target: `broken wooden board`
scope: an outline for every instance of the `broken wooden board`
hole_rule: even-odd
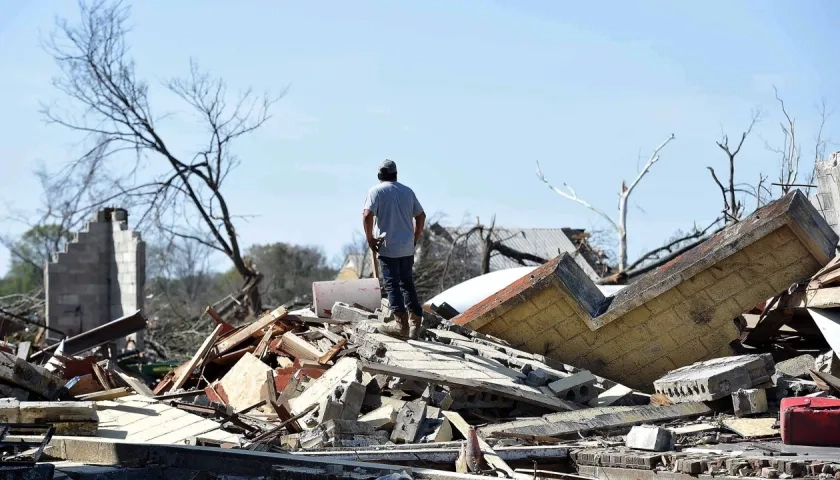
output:
[[[240,344],[251,338],[254,334],[272,325],[279,320],[286,316],[286,310],[282,306],[268,314],[264,315],[254,322],[243,327],[218,341],[215,346],[217,355],[222,355],[232,350]]]
[[[184,367],[176,377],[170,390],[177,390],[181,388],[192,375],[195,369],[201,367],[204,363],[223,327],[222,325],[217,325],[211,334],[205,340],[190,360],[186,363]]]
[[[96,402],[99,418],[99,430],[96,436],[105,441],[112,441],[149,444],[183,444],[195,437],[239,444],[239,436],[222,431],[219,423],[140,395],[133,395],[113,400]]]
[[[62,391],[65,382],[57,376],[43,368],[32,364],[20,358],[5,352],[0,352],[0,380],[5,382],[35,393],[49,400],[53,400],[57,399]]]
[[[153,397],[154,395],[153,391],[148,387],[144,381],[129,373],[124,371],[117,363],[109,360],[105,360],[99,363],[106,371],[115,375],[126,385],[134,390],[138,394],[149,397]]]
[[[479,432],[486,436],[506,436],[522,438],[539,437],[573,437],[593,431],[623,432],[633,426],[710,415],[713,411],[702,402],[692,402],[665,406],[630,406],[598,407],[581,410],[551,414],[538,418],[519,420],[482,427]]]
[[[746,439],[769,437],[780,435],[780,430],[772,428],[776,422],[776,418],[730,418],[726,419],[722,422],[725,427]]]
[[[245,354],[219,382],[227,396],[229,405],[237,411],[245,409],[254,405],[265,399],[267,391],[267,373],[273,373],[271,368],[251,354]],[[261,411],[273,411],[273,407],[261,407]]]
[[[566,411],[579,410],[581,406],[561,399],[510,385],[503,385],[498,383],[446,376],[438,373],[428,372],[401,367],[386,365],[362,361],[362,371],[374,374],[383,374],[406,379],[476,391],[480,391],[558,411]]]
[[[78,396],[78,399],[82,401],[98,401],[111,400],[128,396],[134,395],[134,393],[130,387],[120,387],[114,389],[96,392]]]
[[[308,360],[317,361],[325,355],[325,353],[298,336],[291,332],[287,332],[281,337],[282,341],[279,347],[282,351],[299,360]]]

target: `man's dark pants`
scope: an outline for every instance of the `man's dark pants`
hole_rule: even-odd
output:
[[[413,278],[413,269],[414,257],[412,256],[393,258],[379,256],[383,283],[386,291],[391,310],[396,313],[405,313],[407,308],[409,312],[422,316],[422,308],[417,295]]]

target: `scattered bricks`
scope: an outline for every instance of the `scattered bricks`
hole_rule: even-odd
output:
[[[704,472],[704,462],[700,460],[690,459],[679,459],[677,462],[677,470],[681,473],[692,475],[698,475]]]
[[[740,389],[746,389],[769,383],[774,367],[772,357],[768,354],[760,354],[718,358],[680,368],[669,373],[665,376],[654,382],[656,392],[665,396],[674,403],[705,401],[713,401],[727,396]]]
[[[346,420],[356,420],[358,417],[366,394],[366,390],[365,386],[358,382],[352,381],[344,387],[344,391],[340,398],[340,401],[343,407],[341,419]]]
[[[810,377],[809,370],[815,367],[816,359],[812,356],[807,354],[776,363],[775,370],[777,373],[781,373],[788,376],[809,379]]]
[[[776,468],[765,467],[761,469],[761,477],[769,479],[778,479],[779,477],[779,472]]]
[[[406,402],[398,413],[396,423],[390,438],[392,442],[399,444],[406,443],[413,443],[417,437],[421,426],[426,418],[426,403],[421,401]]]
[[[673,450],[675,441],[675,434],[671,430],[661,427],[642,425],[644,426],[636,426],[632,427],[626,438],[626,446],[630,448],[658,452],[663,452]]]
[[[358,308],[342,302],[336,302],[333,306],[331,312],[331,319],[344,320],[352,322],[358,322],[370,319],[377,319],[376,314],[361,308]]]
[[[547,386],[559,397],[575,403],[585,404],[594,398],[597,393],[595,389],[595,385],[598,379],[590,372],[585,370],[568,377],[557,380]]]
[[[742,389],[732,393],[732,399],[734,412],[737,417],[766,413],[768,409],[766,391],[763,389]]]
[[[633,405],[632,398],[633,390],[623,385],[619,384],[599,394],[597,398],[593,399],[589,402],[589,407],[600,407],[626,405]]]
[[[804,462],[798,461],[786,461],[785,464],[785,473],[793,477],[803,477],[806,471]]]
[[[809,474],[812,475],[818,475],[823,473],[823,469],[825,465],[825,464],[818,462],[815,462],[808,464],[806,468],[807,468]]]
[[[833,256],[838,237],[801,192],[795,191],[757,211],[737,224],[730,226],[662,267],[647,273],[608,299],[603,296],[570,255],[556,257],[454,318],[453,323],[469,327],[481,333],[491,332],[517,349],[524,345],[535,346],[534,337],[547,346],[551,356],[566,363],[581,365],[577,360],[617,357],[613,362],[586,365],[587,369],[635,389],[650,389],[648,380],[664,376],[670,368],[685,366],[725,351],[729,343],[738,338],[740,332],[732,320],[747,308],[768,299],[766,285],[785,285],[777,291],[814,273]],[[536,304],[547,305],[558,312],[536,325],[527,323],[532,316],[541,314]],[[755,257],[772,256],[775,260],[783,251],[795,254],[788,262],[752,262],[747,250]],[[659,345],[658,352],[636,359],[634,354],[650,345]],[[639,315],[653,313],[649,321],[639,323]],[[739,388],[751,388],[753,384],[730,389],[722,395],[727,396]],[[607,373],[607,366],[618,365],[612,376]],[[648,328],[656,318],[657,328]],[[637,333],[646,330],[651,334],[646,336]],[[659,319],[660,312],[669,313]],[[633,313],[642,307],[642,314]],[[529,334],[522,334],[524,325]]]

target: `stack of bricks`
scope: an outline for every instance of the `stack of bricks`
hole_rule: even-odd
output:
[[[838,238],[801,192],[794,191],[658,269],[648,273],[617,293],[614,297],[606,298],[568,255],[561,255],[453,319],[455,323],[505,340],[517,348],[548,356],[640,390],[651,391],[652,382],[673,369],[699,361],[731,355],[729,344],[739,336],[736,317],[795,283],[812,275],[832,257]]]

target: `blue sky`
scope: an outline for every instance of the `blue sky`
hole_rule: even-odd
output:
[[[359,228],[362,203],[380,161],[387,157],[397,161],[403,182],[414,188],[428,213],[445,212],[453,223],[468,215],[512,227],[599,227],[596,215],[550,192],[535,176],[534,161],[539,160],[547,177],[558,185],[568,181],[581,197],[614,215],[620,180],[634,178],[641,154],[645,156],[672,132],[676,137],[630,199],[630,256],[657,246],[676,229],[710,221],[720,213],[720,196],[705,167],[723,168],[726,159],[715,144],[724,128],[734,138],[748,125],[751,108],[762,105],[767,113],[739,157],[737,180],[754,183],[761,171],[776,177],[779,160],[763,143],[781,143],[772,85],[776,85],[796,118],[805,158],[810,158],[819,98],[838,106],[837,79],[840,73],[834,26],[840,18],[840,3],[828,1],[585,2],[519,1],[198,2],[150,0],[133,4],[131,44],[139,73],[153,83],[153,96],[181,116],[162,133],[183,145],[190,143],[190,113],[158,93],[158,81],[187,73],[190,58],[227,81],[232,90],[249,87],[287,92],[262,130],[236,145],[242,163],[228,182],[227,195],[236,212],[257,216],[239,227],[244,244],[281,241],[322,246],[332,259]],[[49,81],[56,67],[39,46],[39,36],[50,32],[55,15],[76,17],[75,1],[25,2],[0,0],[0,102],[3,114],[0,118],[0,198],[11,208],[29,210],[38,206],[38,186],[31,172],[36,160],[55,166],[74,155],[78,138],[56,126],[46,125],[38,112],[39,103],[57,98]],[[0,226],[2,232],[18,232],[21,226],[7,222]],[[0,251],[0,271],[8,265],[8,253]],[[837,117],[828,122],[827,133],[836,132]]]

